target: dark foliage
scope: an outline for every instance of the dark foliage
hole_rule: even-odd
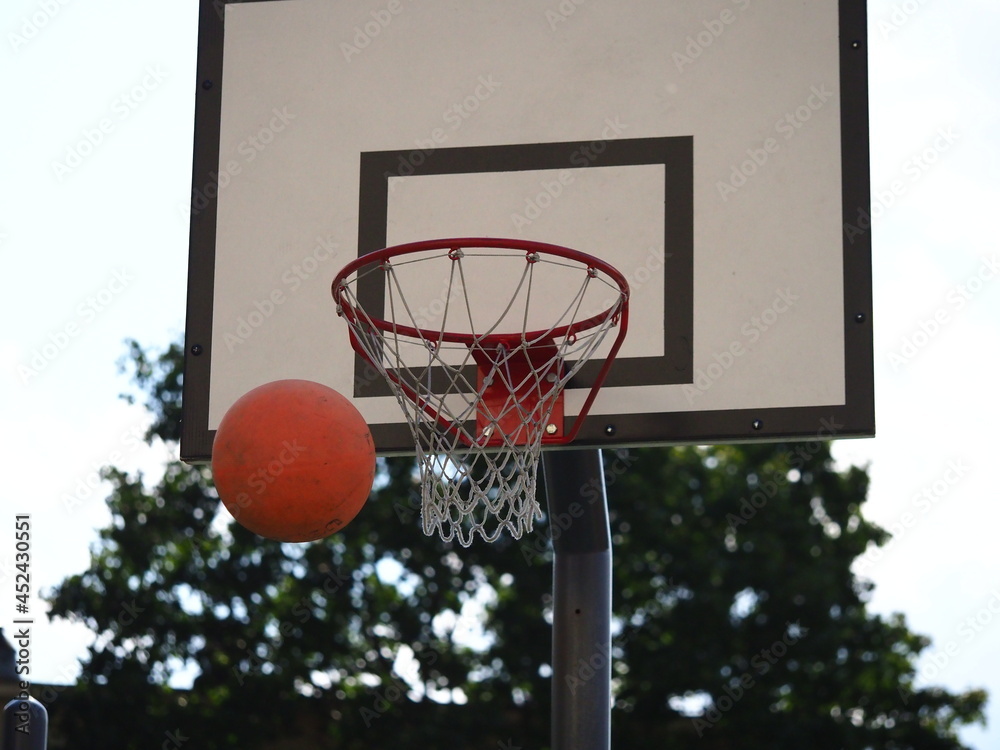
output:
[[[266,541],[226,522],[206,468],[170,463],[155,486],[110,467],[112,524],[103,531],[88,571],[65,580],[50,596],[53,616],[85,623],[97,636],[77,687],[61,692],[49,706],[54,730],[79,750],[136,750],[156,747],[253,748],[546,748],[548,743],[550,627],[545,617],[552,577],[545,521],[526,539],[461,548],[422,536],[412,462],[382,460],[379,480],[365,509],[346,530],[318,544],[286,545]],[[615,558],[615,747],[668,748],[959,750],[956,729],[982,717],[985,694],[913,689],[914,660],[929,641],[908,631],[902,617],[883,619],[865,611],[869,585],[851,575],[851,562],[871,544],[883,544],[888,536],[861,515],[869,478],[861,468],[835,471],[826,442],[790,445],[660,449],[605,454]],[[133,342],[128,363],[155,419],[148,439],[177,440],[182,369],[180,346],[153,357]],[[167,687],[173,673],[196,666],[197,678],[187,691]],[[469,619],[479,623],[477,635],[467,634]]]

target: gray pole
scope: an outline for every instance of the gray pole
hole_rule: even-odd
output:
[[[552,750],[610,750],[611,672],[610,637],[611,600],[611,543],[601,454],[599,450],[548,451],[542,456],[554,553],[553,613]]]
[[[32,697],[25,696],[16,698],[8,703],[4,708],[3,715],[4,726],[2,744],[2,750],[46,750],[48,718],[45,706]]]

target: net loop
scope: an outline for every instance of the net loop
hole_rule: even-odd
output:
[[[348,324],[351,343],[358,354],[384,376],[412,431],[421,478],[423,532],[469,547],[476,535],[493,542],[505,531],[516,539],[532,529],[541,512],[536,497],[538,460],[542,446],[567,444],[576,437],[627,331],[628,283],[620,272],[600,259],[568,248],[529,241],[477,238],[409,243],[365,254],[342,269],[331,286],[339,314]],[[578,376],[589,391],[575,418],[565,416],[564,388]],[[605,360],[596,373],[580,374],[584,364],[592,358]],[[601,347],[610,330],[619,329],[609,346]],[[494,291],[505,282],[513,290],[501,295]],[[440,289],[440,295],[427,301],[428,290]],[[544,305],[532,297],[544,293]]]

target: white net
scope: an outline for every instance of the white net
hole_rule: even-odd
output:
[[[350,325],[352,346],[386,378],[412,429],[421,477],[423,531],[469,547],[475,535],[494,542],[505,529],[515,540],[531,529],[541,511],[535,495],[541,445],[571,441],[585,413],[580,412],[571,432],[564,428],[562,391],[595,353],[612,359],[624,333],[627,286],[619,274],[616,280],[590,258],[568,250],[566,257],[536,250],[542,245],[509,241],[511,247],[454,246],[446,241],[423,251],[407,250],[389,257],[377,252],[371,261],[352,264],[333,283],[339,313]],[[608,331],[621,323],[621,332],[613,348],[600,350]],[[495,290],[507,282],[514,290],[499,295]],[[595,394],[606,367],[591,388]]]

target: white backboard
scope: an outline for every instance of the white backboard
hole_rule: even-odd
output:
[[[209,458],[214,430],[228,407],[243,393],[267,381],[294,377],[320,381],[351,397],[368,420],[381,453],[413,451],[398,405],[387,391],[357,383],[358,364],[331,298],[330,281],[348,260],[386,245],[445,237],[514,237],[568,246],[605,259],[624,273],[632,285],[631,322],[624,347],[581,433],[580,444],[599,446],[869,435],[873,430],[870,238],[844,229],[869,204],[865,8],[862,0],[645,0],[572,2],[436,0],[203,2],[201,16],[182,455],[192,462]],[[568,391],[567,415],[579,408],[583,392]],[[483,294],[493,293],[497,278],[483,270]]]

